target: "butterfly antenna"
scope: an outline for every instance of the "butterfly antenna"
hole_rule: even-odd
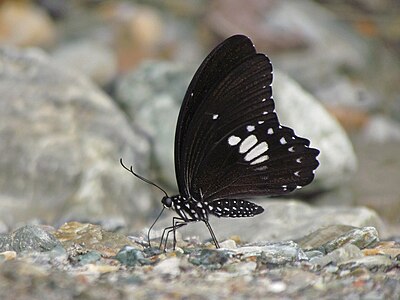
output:
[[[147,234],[148,242],[150,248],[151,248],[150,237],[150,233],[153,227],[161,216],[165,208],[164,206],[161,211],[153,223],[150,227]]]
[[[120,158],[120,163],[124,169],[131,173],[136,177],[143,181],[156,187],[162,191],[166,196],[167,198],[168,196],[168,195],[166,191],[162,188],[153,182],[152,182],[149,180],[134,172],[132,166],[129,168],[125,166],[122,160],[122,158]]]

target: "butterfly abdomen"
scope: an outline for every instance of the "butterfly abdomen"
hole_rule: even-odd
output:
[[[246,217],[250,217],[254,216],[263,212],[265,210],[261,206],[245,200],[235,199],[227,199],[223,200],[217,200],[210,203],[212,209],[208,212],[218,217],[228,217],[233,218]]]

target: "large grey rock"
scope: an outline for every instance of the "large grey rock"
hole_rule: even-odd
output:
[[[353,208],[345,207],[314,207],[299,201],[289,200],[284,200],[262,201],[260,200],[256,202],[264,207],[265,212],[252,218],[240,218],[234,219],[210,217],[210,223],[218,239],[222,240],[234,235],[239,236],[242,241],[249,242],[255,242],[264,240],[274,242],[274,241],[295,240],[299,239],[320,228],[336,224],[348,225],[356,227],[360,227],[371,226],[377,229],[381,237],[387,234],[383,222],[375,212],[365,207],[357,207]],[[210,235],[206,226],[201,222],[186,225],[178,230],[184,238],[194,235],[198,235],[203,239],[209,239]],[[173,213],[173,211],[156,224],[156,228],[162,228],[171,225]]]
[[[193,74],[193,70],[185,69],[183,66],[168,62],[148,61],[142,64],[134,71],[128,74],[118,82],[116,96],[122,107],[124,107],[131,118],[134,125],[149,136],[152,141],[152,145],[155,156],[156,163],[159,167],[158,174],[169,184],[176,189],[174,162],[173,154],[174,148],[174,137],[177,118],[182,100],[190,80]]]
[[[6,48],[0,50],[0,219],[9,224],[33,218],[54,222],[69,219],[99,220],[104,219],[117,219],[123,222],[140,218],[149,208],[148,198],[140,185],[136,187],[136,182],[120,166],[118,160],[122,156],[128,164],[134,163],[137,169],[147,168],[149,146],[146,140],[130,127],[124,116],[116,105],[84,76],[53,63],[43,52],[36,50],[19,50]]]
[[[175,186],[173,153],[175,128],[181,102],[193,73],[175,64],[160,62],[147,62],[140,65],[137,69],[120,80],[117,89],[117,98],[130,116],[134,125],[138,127],[150,136],[157,163],[160,167],[160,172],[162,176],[170,185]],[[316,100],[302,89],[292,80],[279,72],[274,71],[276,75],[273,85],[274,97],[279,117],[283,124],[293,127],[299,135],[309,138],[313,146],[321,150],[321,154],[318,158],[321,164],[317,171],[315,183],[306,189],[312,190],[331,189],[344,183],[354,174],[356,167],[356,159],[350,142],[343,129]]]
[[[331,189],[340,186],[349,181],[354,174],[357,168],[357,160],[351,143],[346,133],[339,123],[324,108],[315,98],[300,87],[297,83],[287,76],[278,71],[274,71],[275,76],[273,86],[274,97],[277,110],[281,123],[293,128],[298,135],[306,137],[311,141],[311,145],[321,150],[318,158],[320,165],[316,171],[315,182],[309,187],[315,189]]]
[[[13,250],[18,253],[24,251],[36,251],[43,252],[52,250],[56,246],[61,246],[60,242],[51,234],[42,228],[38,226],[27,225],[19,228],[12,233],[8,234],[0,235],[0,252]]]
[[[81,71],[84,74],[100,85],[104,86],[112,81],[116,75],[117,71],[117,60],[115,55],[110,48],[98,42],[87,40],[77,40],[79,41],[70,42],[61,46],[52,53],[52,57],[65,66]]]

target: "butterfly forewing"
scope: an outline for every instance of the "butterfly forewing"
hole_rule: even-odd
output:
[[[316,157],[320,151],[308,147],[310,141],[296,136],[290,128],[281,126],[275,113],[271,87],[272,77],[272,67],[268,58],[262,54],[257,54],[252,42],[245,36],[235,36],[226,40],[209,55],[194,76],[185,97],[178,120],[175,142],[175,154],[177,179],[180,192],[184,195],[211,202],[215,200],[233,198],[240,196],[272,195],[290,192],[298,186],[303,186],[311,182],[314,176],[314,171],[318,165]]]

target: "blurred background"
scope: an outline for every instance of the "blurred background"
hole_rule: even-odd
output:
[[[321,164],[314,183],[295,197],[318,207],[366,207],[376,211],[384,224],[386,236],[398,235],[400,204],[400,2],[393,0],[367,1],[349,0],[247,0],[131,1],[61,0],[13,1],[1,0],[0,9],[0,232],[6,232],[22,224],[42,223],[58,226],[69,219],[99,223],[111,230],[122,228],[138,231],[149,224],[161,207],[160,192],[134,178],[121,168],[118,161],[121,157],[139,173],[167,188],[171,194],[176,192],[173,158],[173,142],[176,118],[186,88],[197,67],[214,46],[232,34],[241,33],[251,37],[258,51],[269,55],[275,69],[274,96],[281,121],[312,141],[312,145],[321,149]]]

